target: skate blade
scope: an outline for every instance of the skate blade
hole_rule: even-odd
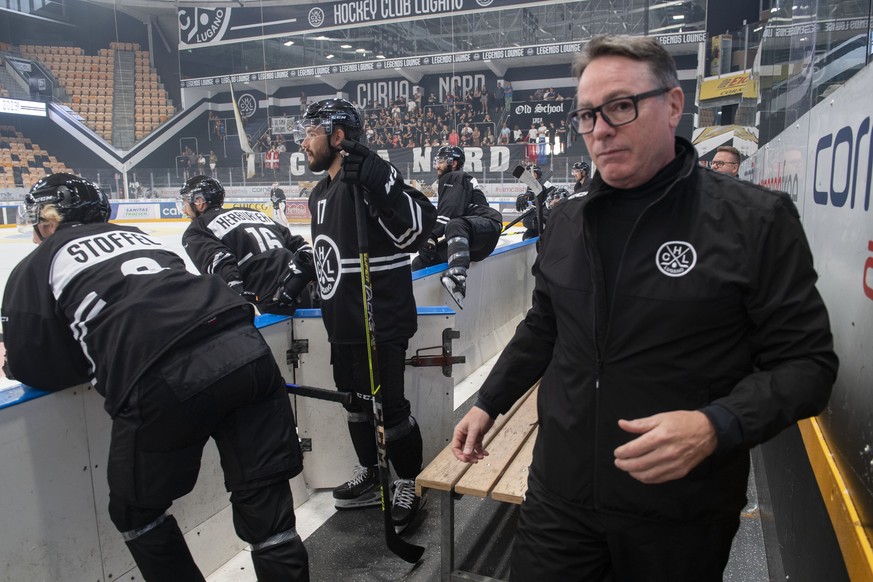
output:
[[[463,309],[464,295],[461,294],[454,291],[454,283],[449,277],[444,277],[440,279],[442,284],[456,304],[458,305],[459,309]]]

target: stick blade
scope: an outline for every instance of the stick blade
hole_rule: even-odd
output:
[[[397,533],[394,526],[390,506],[390,500],[385,497],[383,488],[383,513],[385,522],[386,544],[389,550],[403,560],[411,564],[417,563],[421,558],[425,548],[405,541]]]

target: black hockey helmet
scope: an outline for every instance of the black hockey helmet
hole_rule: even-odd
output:
[[[294,131],[294,139],[298,144],[302,143],[306,136],[306,128],[311,127],[323,127],[326,135],[331,135],[336,124],[343,127],[347,139],[354,140],[359,140],[363,127],[362,118],[357,108],[349,101],[339,98],[332,98],[313,103],[308,106],[301,121],[299,121]]]
[[[463,168],[465,161],[465,155],[463,149],[457,146],[442,146],[437,151],[433,159],[434,165],[442,161],[452,162],[452,160],[457,161],[458,169]]]
[[[535,177],[538,180],[542,177],[543,173],[541,168],[537,165],[530,165],[529,170]]]
[[[109,199],[97,185],[76,175],[65,173],[55,173],[38,181],[25,196],[24,203],[20,206],[18,214],[18,230],[25,233],[31,231],[32,227],[39,223],[41,209],[47,205],[54,205],[63,222],[91,223],[106,222],[110,219],[111,209]]]
[[[222,207],[225,197],[225,191],[220,182],[212,178],[202,175],[191,177],[180,190],[180,197],[183,203],[189,203],[193,205],[198,198],[202,198],[206,203],[208,207]]]
[[[579,161],[581,162],[575,162],[573,165],[573,170],[580,170],[586,173],[586,174],[590,173],[590,168],[589,164],[583,161]]]

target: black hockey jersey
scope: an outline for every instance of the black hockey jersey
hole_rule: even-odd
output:
[[[490,206],[476,179],[461,170],[444,173],[438,180],[438,194],[437,219],[431,236],[438,239],[444,235],[446,226],[451,219],[467,216],[477,216],[493,220],[499,224],[502,223],[502,216],[500,212]]]
[[[315,186],[309,198],[315,263],[324,321],[329,339],[333,343],[364,344],[366,340],[361,281],[360,256],[357,242],[354,188],[340,179],[343,169],[333,181],[328,175]],[[436,209],[422,193],[405,184],[403,191],[389,208],[379,209],[368,204],[368,225],[369,261],[373,293],[372,302],[377,341],[411,338],[417,328],[416,307],[412,289],[410,254],[416,252],[430,233],[436,216]]]
[[[183,234],[182,241],[186,252],[200,271],[205,274],[217,274],[226,282],[242,281],[246,291],[255,293],[258,298],[256,303],[262,311],[269,310],[273,296],[286,276],[293,271],[293,253],[308,244],[303,237],[291,234],[289,230],[262,212],[246,208],[210,208],[193,220]]]
[[[105,408],[112,417],[125,405],[132,388],[147,369],[182,338],[220,314],[230,314],[236,309],[241,317],[252,318],[252,307],[218,277],[191,275],[180,256],[135,227],[99,223],[84,225],[62,225],[14,268],[8,281],[2,303],[3,334],[9,367],[13,376],[25,384],[42,390],[57,390],[89,381],[105,399]]]

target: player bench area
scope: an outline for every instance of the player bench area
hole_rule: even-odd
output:
[[[454,569],[455,549],[454,544],[455,536],[454,502],[463,495],[471,495],[484,498],[488,497],[501,502],[521,504],[527,488],[528,468],[531,462],[538,426],[536,403],[538,386],[534,385],[505,415],[499,416],[483,440],[489,455],[476,464],[465,463],[455,458],[448,444],[419,475],[416,480],[416,489],[419,496],[426,489],[434,490],[429,495],[437,494],[440,498],[441,520],[441,581],[464,580],[488,581],[494,579]]]

